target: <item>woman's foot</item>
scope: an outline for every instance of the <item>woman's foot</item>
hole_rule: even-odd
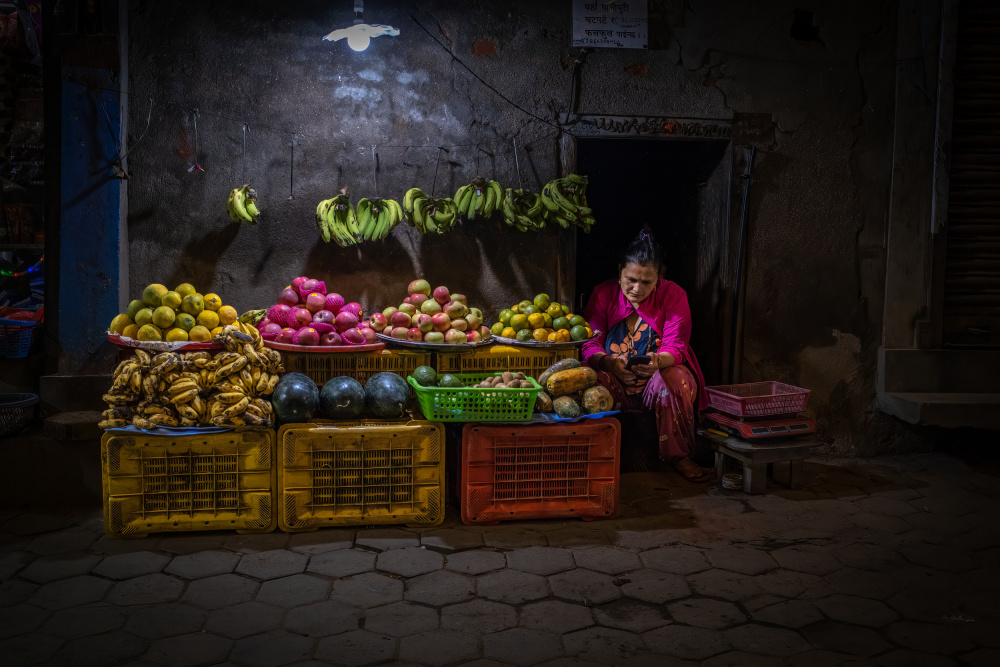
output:
[[[702,467],[689,458],[685,457],[673,463],[673,468],[688,481],[694,483],[703,483],[715,480],[715,469]]]

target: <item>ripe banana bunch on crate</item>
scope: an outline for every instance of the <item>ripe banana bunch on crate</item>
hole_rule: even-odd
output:
[[[470,183],[459,188],[456,192],[454,199],[458,207],[458,214],[466,220],[471,221],[478,217],[483,218],[489,218],[496,211],[501,209],[504,198],[504,190],[497,180],[488,180],[480,177]]]
[[[403,219],[403,211],[399,203],[391,199],[371,199],[363,198],[358,201],[356,214],[363,241],[383,240]]]
[[[522,189],[515,189],[507,188],[502,206],[504,222],[509,226],[517,228],[520,232],[533,231],[539,231],[545,228],[546,223],[545,216],[546,210],[538,193],[527,192]]]
[[[552,180],[543,187],[541,194],[542,203],[546,211],[546,219],[556,221],[563,229],[575,224],[588,234],[595,221],[591,209],[587,206],[586,189],[588,181],[587,177],[571,174],[569,176]]]
[[[241,187],[235,188],[229,193],[227,204],[227,211],[230,218],[233,222],[237,222],[251,224],[256,224],[260,211],[256,205],[257,195],[256,191],[249,184],[245,184]]]
[[[357,215],[348,195],[340,194],[335,197],[321,201],[316,207],[316,220],[321,236],[325,242],[335,241],[340,247],[349,247],[361,242],[363,238]]]
[[[268,399],[284,370],[277,352],[265,347],[255,327],[238,321],[224,327],[215,340],[223,344],[227,350],[213,355],[209,350],[186,353],[166,352],[153,356],[138,348],[134,356],[120,363],[113,373],[112,387],[103,398],[109,405],[99,425],[102,429],[125,427],[130,424],[145,430],[160,426],[272,426],[274,422],[273,409]]]
[[[407,191],[403,200],[403,208],[406,212],[409,225],[416,227],[421,234],[433,233],[442,234],[451,229],[456,222],[458,210],[457,204],[452,198],[432,199],[425,194],[418,188],[414,187]]]

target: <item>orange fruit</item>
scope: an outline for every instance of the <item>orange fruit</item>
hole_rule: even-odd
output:
[[[545,325],[545,321],[543,315],[540,313],[533,313],[528,316],[528,323],[531,329],[544,329]]]
[[[503,329],[500,335],[500,337],[508,339],[513,339],[517,336],[517,331],[511,327],[508,326]]]
[[[537,341],[543,341],[547,340],[547,331],[543,328],[536,328],[532,333],[533,339]]]
[[[238,318],[238,313],[232,306],[224,305],[226,306],[221,306],[217,312],[218,313],[219,323],[224,326],[235,322]]]
[[[509,323],[510,327],[517,331],[528,328],[528,316],[524,314],[520,314],[513,315]]]

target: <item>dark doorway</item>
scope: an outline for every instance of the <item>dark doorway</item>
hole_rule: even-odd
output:
[[[588,202],[598,220],[590,234],[577,234],[576,303],[581,309],[596,285],[617,275],[617,255],[647,222],[665,253],[665,277],[681,286],[687,293],[692,312],[693,331],[691,344],[709,384],[722,384],[728,357],[729,301],[726,290],[729,284],[729,201],[732,165],[730,142],[726,140],[652,139],[637,138],[581,138],[577,140],[577,172],[589,177]]]

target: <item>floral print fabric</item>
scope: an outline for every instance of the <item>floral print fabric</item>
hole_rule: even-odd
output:
[[[657,352],[661,341],[654,328],[642,319],[638,313],[633,312],[630,316],[612,326],[605,337],[605,350],[607,354],[627,361],[631,356],[645,355]],[[628,394],[637,394],[642,393],[648,379],[640,379],[637,384],[621,388]]]

